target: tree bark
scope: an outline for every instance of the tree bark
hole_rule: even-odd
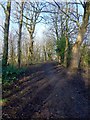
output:
[[[23,17],[23,6],[24,2],[22,2],[21,5],[20,17],[19,28],[19,33],[18,46],[18,68],[22,67],[21,66],[21,42],[22,30]]]
[[[67,67],[68,61],[68,48],[69,42],[68,38],[67,33],[65,35],[66,43],[64,56],[64,63],[65,67]]]
[[[44,56],[44,61],[47,61],[47,55],[45,46],[43,46]]]
[[[79,65],[80,57],[80,47],[83,41],[83,39],[85,32],[86,32],[89,19],[90,13],[90,2],[86,2],[84,8],[84,10],[83,21],[78,33],[77,39],[72,49],[72,57],[70,66],[70,70],[77,70]]]
[[[68,20],[69,20],[66,16],[66,26],[65,35],[66,43],[64,56],[64,63],[65,67],[69,66],[67,65],[68,63],[67,59],[68,61],[68,51],[69,45],[68,32]],[[66,0],[66,12],[68,15],[68,5]]]
[[[10,46],[10,61],[11,65],[14,65],[15,63],[15,57],[14,44],[13,39],[9,42],[11,43]]]
[[[4,36],[4,46],[3,53],[2,66],[7,66],[8,56],[8,41],[9,31],[10,17],[11,6],[11,2],[12,1],[8,0],[7,4],[7,8],[5,13],[6,15],[5,23]]]
[[[29,49],[30,55],[30,64],[33,64],[34,56],[34,54],[33,51],[34,53],[33,48],[33,42],[34,44],[33,37],[33,33],[31,32],[29,32],[30,36],[30,45]]]

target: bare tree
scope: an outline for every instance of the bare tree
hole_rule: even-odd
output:
[[[69,32],[68,28],[69,30],[68,25],[69,19],[70,18],[66,17],[66,22],[65,20],[66,26],[65,35],[66,43],[64,56],[64,63],[65,67],[67,67],[68,61],[67,57],[68,59],[68,53],[69,43],[68,30]],[[68,8],[69,10],[68,6],[68,3],[66,1],[66,14],[68,14]]]
[[[59,4],[55,1],[54,1],[59,8],[69,19],[71,21],[75,22],[78,27],[78,33],[76,41],[72,48],[72,55],[70,67],[70,70],[77,70],[79,65],[80,57],[80,49],[81,45],[84,40],[85,39],[83,39],[87,29],[89,19],[90,13],[90,0],[85,1],[87,2],[81,3],[83,2],[77,4],[80,4],[82,5],[84,9],[84,13],[82,21],[82,24],[80,24],[79,19],[75,14],[72,13],[74,12],[70,13],[74,16],[73,17],[71,17],[70,14],[68,14],[60,8]],[[72,4],[76,4],[76,3],[69,3]],[[75,19],[73,18],[74,17],[75,17]]]
[[[22,33],[22,29],[23,17],[23,12],[24,8],[23,7],[24,5],[24,1],[22,0],[21,3],[20,10],[20,14],[19,27],[19,32],[18,45],[18,65],[19,69],[21,65],[21,41]]]
[[[78,35],[75,43],[72,49],[72,57],[70,67],[70,69],[77,69],[79,65],[80,57],[80,47],[84,39],[83,40],[84,36],[84,35],[87,29],[89,19],[90,13],[90,1],[86,1],[88,2],[84,2],[83,7],[84,7],[84,11],[83,20],[81,25],[79,29]]]
[[[3,8],[5,13],[5,18],[6,16],[5,20],[4,29],[4,42],[3,55],[2,64],[3,66],[7,66],[8,56],[8,41],[9,31],[10,19],[11,5],[11,0],[8,0],[7,3],[6,9],[3,4],[0,4]]]
[[[9,54],[8,61],[11,65],[15,65],[15,64],[16,60],[15,62],[16,57],[15,50],[15,37],[16,37],[11,31],[9,38]]]
[[[44,6],[45,5],[41,5],[43,4],[39,2],[26,2],[25,9],[26,7],[26,15],[25,13],[24,18],[27,20],[24,22],[29,33],[30,37],[30,45],[29,49],[30,55],[30,64],[32,64],[34,59],[34,52],[33,54],[34,47],[33,49],[34,45],[34,36],[36,24],[40,22],[42,19],[41,17],[40,19],[40,14]]]

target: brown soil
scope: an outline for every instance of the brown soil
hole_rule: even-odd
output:
[[[25,119],[33,120],[34,119],[43,119],[50,119],[52,118],[53,120],[57,119],[68,118],[81,118],[85,119],[89,118],[89,108],[88,90],[90,90],[85,87],[85,79],[80,72],[72,76],[67,74],[67,70],[62,66],[54,62],[47,62],[49,63],[45,63],[37,65],[33,65],[29,67],[26,71],[19,76],[17,81],[8,87],[3,87],[3,99],[7,99],[7,102],[4,107],[3,105],[2,112],[3,118],[4,120],[13,118],[20,119],[20,118]]]

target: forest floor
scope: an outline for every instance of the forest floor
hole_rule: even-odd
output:
[[[18,118],[33,120],[33,119],[37,120],[50,119],[56,120],[54,119],[71,118],[77,118],[89,119],[89,114],[90,116],[89,110],[90,112],[89,99],[89,90],[85,85],[85,80],[87,81],[85,77],[83,76],[81,72],[77,72],[79,73],[73,75],[73,76],[67,74],[67,68],[66,70],[63,66],[59,65],[55,62],[46,62],[48,63],[44,63],[36,65],[32,65],[23,73],[19,76],[18,75],[18,80],[16,81],[12,84],[3,88],[2,92],[3,92],[2,96],[6,101],[3,105],[2,110],[2,114],[3,118],[1,119],[5,120],[8,118],[16,119],[14,118],[20,119]]]

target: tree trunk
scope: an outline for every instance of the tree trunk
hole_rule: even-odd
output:
[[[47,55],[45,46],[43,46],[44,54],[44,61],[47,61]]]
[[[33,50],[33,42],[34,44],[33,38],[33,34],[34,33],[30,32],[30,45],[29,49],[30,53],[30,64],[33,64],[34,57]]]
[[[20,68],[21,64],[21,40],[22,32],[22,28],[23,16],[23,6],[24,2],[22,2],[21,5],[21,12],[20,10],[21,14],[20,12],[20,18],[19,29],[19,33],[18,46],[18,68]]]
[[[67,34],[65,35],[66,41],[66,43],[64,56],[64,63],[65,67],[67,67],[68,61],[67,57],[68,59],[68,48],[69,42]]]
[[[84,9],[84,12],[83,21],[78,33],[77,39],[72,49],[72,57],[70,66],[70,70],[77,70],[79,65],[80,57],[80,47],[83,41],[83,39],[85,32],[86,32],[89,19],[90,13],[90,2],[86,2]]]
[[[67,67],[68,61],[67,62],[68,58],[68,52],[69,44],[68,31],[68,20],[69,20],[66,16],[66,26],[65,35],[66,43],[65,48],[64,59],[64,63],[65,67]],[[66,12],[68,15],[68,4],[66,0]]]
[[[14,65],[15,61],[15,57],[14,46],[13,40],[11,40],[10,53],[10,61],[11,65]]]
[[[7,66],[8,56],[8,41],[9,31],[10,17],[11,6],[11,2],[12,1],[8,0],[7,5],[6,14],[5,12],[6,16],[5,23],[4,38],[4,46],[3,53],[2,66]]]

